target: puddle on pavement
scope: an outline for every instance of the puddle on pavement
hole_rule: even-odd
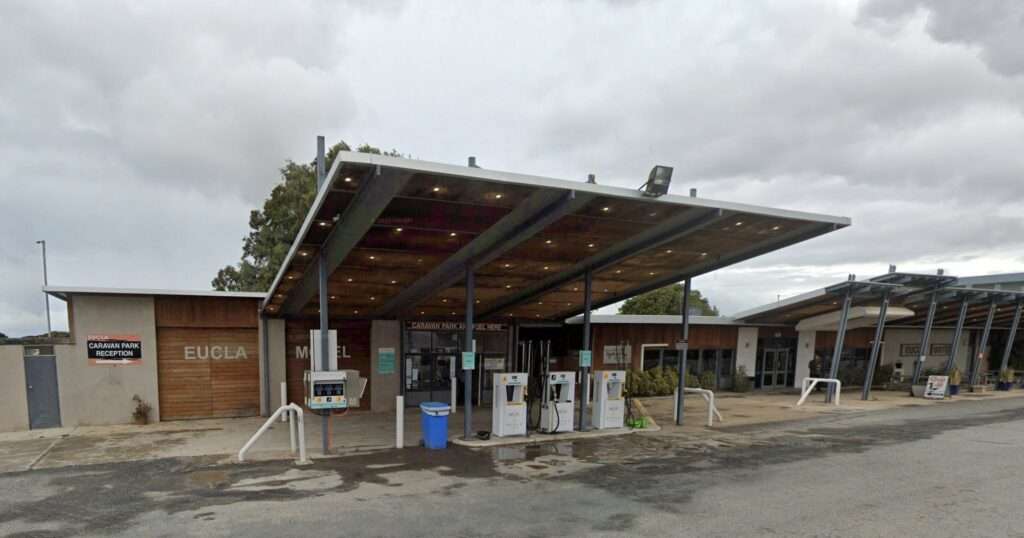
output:
[[[189,473],[188,480],[192,484],[209,488],[214,488],[228,483],[229,480],[227,472],[222,470],[201,470]]]

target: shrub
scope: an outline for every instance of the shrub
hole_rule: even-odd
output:
[[[752,387],[752,382],[746,371],[745,366],[739,366],[734,376],[733,390],[736,392],[749,392]]]
[[[132,414],[134,421],[138,424],[147,424],[149,421],[149,415],[153,407],[147,402],[141,399],[137,394],[132,397],[133,402],[135,402],[135,408]]]
[[[712,390],[716,388],[716,377],[715,372],[709,370],[703,372],[700,377],[699,383],[701,388],[708,390]]]

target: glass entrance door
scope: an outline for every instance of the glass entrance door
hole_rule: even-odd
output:
[[[775,388],[786,387],[789,385],[788,380],[791,365],[790,352],[788,349],[772,348],[764,349],[762,360],[761,387],[766,388]]]

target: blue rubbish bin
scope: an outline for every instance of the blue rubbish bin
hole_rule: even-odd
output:
[[[421,430],[424,446],[429,449],[443,449],[447,447],[448,431],[448,418],[451,408],[448,404],[437,402],[425,402],[420,404],[421,412]]]

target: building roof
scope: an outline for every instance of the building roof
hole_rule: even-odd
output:
[[[681,315],[629,315],[617,314],[615,315],[591,315],[591,324],[639,324],[662,325],[681,325]],[[731,325],[736,326],[749,325],[738,322],[732,318],[721,316],[689,315],[689,321],[691,325]],[[578,325],[583,323],[583,316],[576,316],[565,321],[569,325]]]
[[[66,301],[69,295],[125,295],[164,296],[202,296],[207,297],[263,299],[267,296],[265,292],[236,292],[209,290],[182,290],[160,289],[126,288],[82,287],[60,286],[44,286],[43,292]]]
[[[1013,308],[1006,307],[1024,299],[1024,291],[989,287],[972,287],[961,285],[965,282],[996,284],[1015,281],[1004,278],[1011,275],[997,275],[965,279],[948,276],[890,272],[865,281],[847,281],[738,313],[733,316],[736,320],[751,323],[780,323],[795,324],[804,319],[836,312],[840,309],[846,290],[852,289],[852,305],[856,307],[880,305],[883,291],[889,290],[890,305],[898,305],[913,313],[890,324],[899,327],[921,326],[925,324],[933,293],[936,298],[936,313],[933,324],[937,327],[955,326],[961,305],[965,300],[968,305],[965,326],[972,327],[985,323],[990,303],[997,303],[993,324],[997,328],[1008,326],[1013,317]]]
[[[354,317],[455,317],[463,314],[465,267],[474,268],[477,318],[561,320],[582,312],[584,272],[593,270],[593,309],[611,304],[640,293],[739,262],[850,225],[849,218],[672,195],[650,198],[633,189],[361,153],[339,152],[263,304],[271,315],[312,316],[317,312],[318,257],[324,251],[331,314]]]

